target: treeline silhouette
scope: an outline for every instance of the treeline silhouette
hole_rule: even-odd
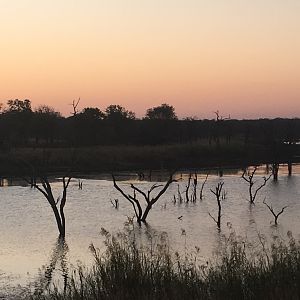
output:
[[[6,107],[2,108],[0,115],[0,147],[4,150],[13,147],[67,147],[105,145],[156,145],[180,143],[184,143],[202,140],[206,140],[208,144],[217,144],[225,143],[229,144],[233,141],[246,145],[251,144],[258,144],[272,146],[279,144],[295,144],[300,138],[300,119],[285,119],[279,118],[273,119],[239,120],[224,118],[216,111],[216,118],[200,120],[192,118],[178,120],[173,106],[165,104],[148,109],[144,119],[137,119],[134,113],[119,105],[110,105],[103,111],[95,107],[87,107],[80,111],[73,105],[74,111],[71,116],[65,117],[47,105],[40,106],[33,111],[30,100],[8,100]]]

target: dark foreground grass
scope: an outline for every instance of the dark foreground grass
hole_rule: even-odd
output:
[[[197,259],[197,254],[186,255],[182,257],[177,254],[171,255],[167,244],[163,241],[145,248],[138,246],[134,240],[127,235],[120,235],[113,237],[106,233],[106,252],[101,254],[92,244],[90,247],[95,259],[93,267],[88,269],[83,267],[78,267],[69,280],[65,291],[52,287],[31,295],[30,299],[183,299],[300,299],[300,244],[289,234],[289,241],[285,243],[275,238],[269,248],[260,236],[258,245],[252,245],[238,238],[232,233],[228,239],[224,239],[218,255],[212,262],[201,263]]]

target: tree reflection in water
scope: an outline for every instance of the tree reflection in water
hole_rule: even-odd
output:
[[[60,237],[59,236],[53,248],[50,258],[49,263],[42,267],[39,273],[39,277],[36,283],[35,290],[35,294],[40,294],[46,291],[50,288],[52,282],[58,289],[63,288],[64,291],[66,291],[68,279],[68,271],[69,271],[68,267],[67,256],[69,249],[65,239]],[[61,282],[61,275],[63,279]],[[63,282],[63,286],[60,285]],[[57,278],[57,283],[56,281]]]

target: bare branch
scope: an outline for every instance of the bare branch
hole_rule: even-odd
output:
[[[271,177],[271,175],[267,177],[263,177],[264,182],[253,191],[253,188],[255,184],[254,177],[255,174],[258,168],[256,165],[253,170],[250,172],[248,169],[248,173],[245,169],[242,175],[242,177],[249,185],[249,191],[250,203],[254,203],[255,200],[258,193],[266,184]]]
[[[136,187],[132,184],[131,185],[132,190],[133,189],[142,195],[145,199],[148,204],[149,200],[147,196],[143,191]]]
[[[264,182],[257,188],[254,194],[254,199],[255,199],[258,192],[260,190],[263,188],[271,177],[271,175],[267,176],[269,177],[263,177]]]
[[[168,188],[171,183],[176,182],[176,181],[177,180],[173,179],[173,174],[171,174],[168,181],[167,182],[163,188],[158,194],[156,197],[151,200],[151,205],[153,205],[161,196],[162,195],[163,195]]]
[[[134,197],[130,196],[131,195],[126,195],[122,189],[117,185],[115,178],[115,177],[112,173],[112,175],[114,186],[123,196],[125,198],[131,203],[134,209],[135,214],[137,218],[138,221],[141,216],[141,208],[139,203],[137,199],[136,198],[136,193],[134,189]],[[138,208],[139,212],[137,210]],[[136,207],[137,204],[137,209]]]
[[[215,223],[219,223],[218,222],[210,213],[208,213],[210,217],[214,220]]]
[[[160,197],[166,190],[170,184],[174,181],[172,175],[170,177],[168,181],[164,186],[156,184],[152,186],[148,192],[146,193],[137,187],[132,184],[130,185],[133,190],[133,196],[128,194],[128,196],[117,184],[115,178],[115,177],[112,173],[112,175],[114,186],[123,196],[125,198],[131,203],[134,209],[137,219],[138,222],[146,222],[146,218],[153,205]],[[147,204],[144,213],[140,203],[136,197],[136,193],[138,193],[143,196]],[[161,186],[163,186],[163,187],[157,195],[156,197],[152,198],[152,200],[150,200],[150,195],[151,191]]]
[[[275,225],[279,224],[278,223],[277,221],[279,216],[281,215],[288,206],[284,206],[281,210],[281,211],[276,214],[272,206],[273,205],[269,205],[264,201],[267,199],[264,199],[263,203],[265,204],[274,217]]]
[[[203,190],[206,183],[208,179],[209,173],[207,173],[206,177],[201,186],[200,193],[200,200],[204,199],[203,198]]]
[[[165,186],[161,184],[155,184],[150,188],[149,193],[150,193],[157,188]]]
[[[191,179],[191,173],[189,174],[188,183],[187,184],[185,193],[186,197],[186,202],[189,202],[189,191]]]
[[[72,104],[73,110],[73,116],[77,115],[78,112],[77,107],[78,106],[80,101],[80,96],[77,101],[75,100],[73,100],[71,106]]]
[[[221,225],[221,209],[222,211],[221,200],[222,191],[224,183],[225,182],[219,182],[215,188],[215,190],[210,189],[212,190],[211,191],[215,196],[217,201],[218,207],[218,218],[217,220],[211,216],[214,220],[216,223],[218,228],[220,229]]]

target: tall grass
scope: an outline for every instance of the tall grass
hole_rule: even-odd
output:
[[[288,232],[288,242],[284,242],[276,237],[269,247],[260,235],[258,245],[251,244],[239,238],[233,233],[223,241],[217,256],[213,260],[201,264],[197,258],[197,254],[180,256],[178,253],[172,254],[169,249],[168,244],[163,237],[155,244],[151,244],[146,247],[138,244],[130,235],[124,234],[113,236],[104,230],[106,250],[103,254],[91,244],[90,248],[95,260],[92,268],[79,267],[72,273],[65,291],[53,287],[35,294],[31,294],[31,299],[180,299],[300,299],[300,244]]]

